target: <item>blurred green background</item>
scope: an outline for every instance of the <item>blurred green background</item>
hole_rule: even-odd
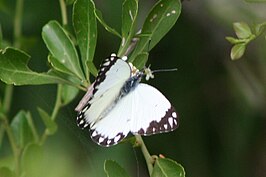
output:
[[[151,64],[151,69],[178,68],[178,72],[169,72],[157,74],[149,83],[162,91],[175,107],[180,116],[180,127],[174,132],[143,138],[151,154],[162,154],[177,161],[185,167],[187,177],[266,177],[266,42],[262,36],[249,46],[244,57],[237,61],[230,61],[230,44],[225,40],[225,36],[233,36],[232,22],[244,21],[250,24],[266,21],[266,3],[248,3],[243,0],[195,1],[183,1],[183,7],[181,15],[174,27],[150,53],[148,64]],[[103,148],[92,142],[87,131],[83,131],[76,126],[76,113],[74,109],[84,93],[80,93],[79,97],[61,111],[57,120],[59,128],[56,134],[48,138],[44,146],[44,157],[41,163],[40,176],[57,177],[93,177],[104,176],[103,165],[106,158],[115,160],[133,176],[146,177],[148,173],[144,159],[139,149],[134,149],[128,144],[122,144],[108,148]],[[54,19],[61,22],[59,2],[54,0],[39,1],[33,0],[24,0],[23,25],[22,31],[25,38],[25,44],[21,47],[31,55],[30,67],[39,72],[47,70],[47,56],[48,52],[41,38],[41,28],[50,20]],[[27,86],[15,87],[10,117],[14,116],[20,109],[30,110],[35,121],[38,125],[38,131],[42,132],[44,128],[37,114],[36,106],[41,107],[50,113],[55,99],[56,91],[56,85],[46,85],[44,86]],[[105,31],[102,26],[98,25],[99,33],[95,57],[95,63],[97,67],[103,58],[117,51],[120,43],[119,39]],[[0,22],[4,39],[12,42],[13,26],[13,17],[15,9],[15,0],[0,0]],[[121,22],[121,8],[122,0],[111,1],[97,0],[96,5],[103,13],[105,19],[109,25],[119,30]],[[5,136],[0,149],[0,163],[8,161],[11,152],[8,140]],[[157,1],[140,1],[140,23],[144,20],[148,10]],[[2,97],[4,84],[0,82],[0,93]],[[71,18],[71,6],[68,6],[69,13],[68,17]]]

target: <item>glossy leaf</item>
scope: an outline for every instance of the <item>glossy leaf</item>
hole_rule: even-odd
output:
[[[119,37],[120,38],[122,38],[120,34],[113,28],[112,28],[109,26],[107,24],[104,20],[102,14],[100,10],[96,9],[95,10],[95,14],[97,19],[106,30],[111,33]]]
[[[33,71],[27,66],[30,56],[23,52],[17,49],[11,48],[7,48],[7,49],[0,51],[0,79],[7,84],[22,85],[39,85],[43,84],[62,83],[68,83],[67,81],[59,77],[52,75],[50,75],[48,71],[48,73],[38,73]]]
[[[95,15],[94,10],[95,12],[95,6],[92,0],[77,0],[74,5],[73,12],[73,24],[77,38],[78,45],[80,50],[83,68],[85,72],[87,80],[89,80],[89,72],[87,64],[88,61],[92,61],[93,59],[96,46],[97,38],[97,24]]]
[[[38,111],[41,118],[42,118],[43,122],[44,123],[46,127],[48,132],[46,132],[50,135],[54,134],[57,130],[57,125],[51,118],[47,112],[40,108],[37,108]]]
[[[43,27],[42,32],[42,36],[45,43],[50,52],[53,56],[56,59],[70,71],[76,75],[78,77],[83,80],[84,80],[84,76],[80,65],[78,55],[74,45],[70,39],[67,34],[58,22],[54,21],[51,21]]]
[[[15,138],[15,142],[17,142],[18,146],[21,148],[25,147],[28,144],[35,141],[34,138],[34,136],[31,128],[28,122],[27,118],[28,114],[24,111],[20,111],[13,119],[10,126]]]
[[[226,40],[232,44],[242,43],[246,41],[245,40],[232,37],[226,37]]]
[[[233,27],[238,38],[243,39],[250,37],[252,33],[250,28],[247,23],[243,22],[235,22],[234,24],[233,22]]]
[[[116,162],[112,160],[106,160],[104,164],[104,170],[107,176],[108,177],[129,177],[129,176],[123,168]]]
[[[71,71],[63,64],[57,59],[53,56],[52,55],[48,55],[48,61],[51,65],[51,67],[58,71],[62,72],[66,74],[71,74],[73,75],[72,71]]]
[[[42,170],[44,170],[42,166],[43,162],[43,158],[44,153],[42,147],[36,144],[29,144],[24,150],[22,154],[22,156],[21,163],[23,172],[26,176],[31,177],[36,177],[43,173],[44,171]]]
[[[149,54],[146,52],[147,53],[142,53],[138,55],[137,56],[134,61],[134,66],[139,69],[143,69],[145,66],[148,59]]]
[[[79,90],[75,87],[67,85],[63,85],[62,88],[61,96],[61,100],[63,105],[67,105],[69,103],[76,97],[79,92]]]
[[[118,56],[123,56],[127,50],[129,45],[131,44],[132,38],[134,36],[135,32],[135,28],[136,20],[138,12],[138,1],[136,0],[126,0],[123,2],[122,9],[122,30],[121,28],[122,34],[122,40],[118,54]]]
[[[12,171],[10,171],[12,170],[6,167],[0,167],[0,177],[15,177],[15,173]]]
[[[184,169],[181,165],[174,161],[170,159],[166,158],[158,158],[155,163],[153,171],[151,177],[185,177],[185,173]]]
[[[241,44],[237,44],[233,46],[231,50],[231,54],[229,55],[231,55],[231,59],[234,60],[238,59],[242,57],[245,51],[246,47],[246,46],[247,45],[243,44],[239,43]]]
[[[130,61],[133,62],[137,55],[143,52],[147,52],[151,50],[167,33],[173,26],[176,22],[181,12],[181,4],[180,0],[159,0],[154,6],[145,21],[142,30],[140,37],[141,36],[138,42],[134,51],[131,56]]]

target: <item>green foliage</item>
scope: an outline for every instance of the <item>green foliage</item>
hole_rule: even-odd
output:
[[[51,21],[43,27],[42,36],[45,43],[50,52],[54,58],[55,59],[50,61],[58,60],[57,61],[57,63],[53,63],[54,65],[58,67],[58,63],[67,68],[70,73],[68,74],[73,74],[75,75],[82,80],[85,80],[82,70],[81,70],[78,56],[77,52],[73,43],[70,39],[67,34],[58,22],[54,21]]]
[[[86,78],[89,79],[88,62],[90,62],[93,60],[95,48],[96,48],[97,32],[97,27],[95,13],[94,14],[95,6],[92,0],[77,0],[74,5],[73,12],[73,24],[75,31],[79,48],[81,53],[81,58],[83,69],[85,72]]]
[[[52,119],[47,112],[40,108],[38,108],[38,110],[39,114],[43,121],[44,125],[45,125],[47,130],[47,134],[50,135],[54,134],[57,130],[57,124]]]
[[[97,18],[97,19],[105,29],[106,30],[112,34],[113,34],[119,37],[120,38],[122,38],[120,34],[113,28],[108,25],[107,24],[104,20],[102,14],[100,10],[96,9],[95,10],[95,14]]]
[[[230,37],[226,37],[226,40],[230,42],[233,46],[231,50],[231,54],[230,55],[232,60],[236,60],[241,58],[244,54],[248,44],[262,34],[265,30],[266,23],[263,23],[257,24],[252,27],[250,27],[247,23],[243,22],[234,22],[233,25],[234,30],[237,37],[238,38]]]
[[[20,111],[13,119],[10,126],[11,126],[11,129],[14,135],[15,140],[19,148],[23,148],[30,143],[35,141],[32,129],[30,125],[28,120],[29,120],[30,115],[24,111]]]
[[[139,36],[139,40],[134,51],[133,52],[131,56],[130,61],[134,61],[137,56],[141,53],[149,51],[160,41],[173,26],[177,20],[181,12],[181,2],[178,0],[159,0],[154,6],[147,17],[145,21],[142,29],[140,34],[137,36]]]
[[[4,167],[0,167],[0,176],[3,177],[15,177],[15,176],[14,172],[9,169],[10,168]]]
[[[43,84],[60,83],[67,83],[67,81],[61,78],[54,75],[48,71],[47,73],[39,73],[35,72],[28,68],[29,55],[28,55],[22,51],[12,48],[7,48],[4,50],[0,51],[0,79],[4,82],[8,84],[21,85],[39,85]]]
[[[130,45],[132,41],[132,38],[135,34],[135,30],[136,20],[138,12],[138,1],[136,0],[126,0],[123,2],[122,9],[122,28],[121,26],[122,39],[119,51],[118,52],[118,56],[122,56],[125,55],[126,52]]]
[[[112,160],[106,160],[104,164],[104,170],[107,176],[108,177],[129,177],[129,176],[123,168],[116,162]]]
[[[151,177],[185,177],[185,173],[184,169],[181,165],[170,159],[166,158],[158,158],[155,163],[154,169],[152,173]]]

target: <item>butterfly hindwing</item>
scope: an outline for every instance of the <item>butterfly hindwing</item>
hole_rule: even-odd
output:
[[[127,95],[120,99],[117,103],[107,115],[102,119],[96,123],[91,128],[91,137],[94,141],[100,145],[105,146],[109,146],[117,144],[125,138],[130,131],[134,134],[147,135],[172,131],[178,127],[178,116],[174,108],[170,103],[164,96],[164,95],[155,88],[146,84],[141,83]]]

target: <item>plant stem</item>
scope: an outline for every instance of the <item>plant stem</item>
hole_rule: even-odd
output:
[[[4,114],[5,114],[7,115],[10,109],[11,105],[12,98],[13,92],[13,86],[11,85],[6,85],[5,88],[5,93],[3,102],[3,106]]]
[[[62,105],[61,100],[62,85],[60,84],[58,84],[57,90],[57,94],[55,104],[51,117],[52,120],[54,121],[56,118],[60,108],[61,108]],[[41,146],[46,140],[49,134],[48,129],[46,128],[41,138],[40,142]]]
[[[146,161],[147,167],[148,167],[149,175],[151,176],[153,169],[153,159],[150,154],[146,147],[146,146],[141,136],[139,135],[135,135],[136,139],[137,142],[140,147]]]
[[[64,26],[67,25],[68,21],[67,20],[67,14],[66,5],[64,0],[59,0],[61,10],[62,22],[62,23]]]
[[[21,43],[20,42],[22,21],[23,7],[24,0],[17,0],[16,5],[15,15],[14,22],[14,47],[19,48],[20,48]]]
[[[3,119],[3,125],[6,131],[11,147],[14,155],[15,163],[15,172],[17,176],[19,176],[20,170],[19,160],[20,156],[20,150],[15,141],[14,135],[10,127],[8,122],[8,118],[4,116]]]
[[[55,119],[62,104],[61,102],[61,98],[62,86],[61,84],[58,84],[57,93],[56,101],[55,104],[54,109],[52,113],[51,119],[54,120],[55,120]]]

